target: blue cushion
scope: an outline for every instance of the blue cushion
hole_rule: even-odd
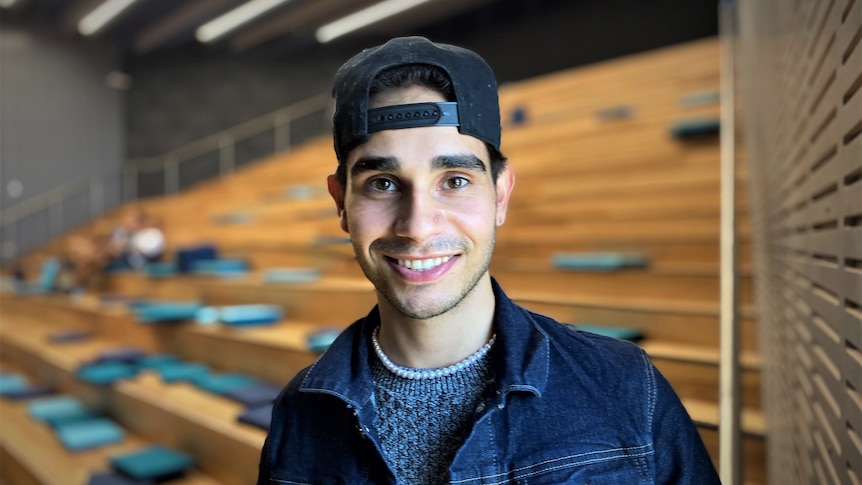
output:
[[[678,139],[683,139],[718,134],[721,126],[719,119],[690,119],[676,122],[671,128],[671,137]]]
[[[176,363],[180,361],[179,357],[171,354],[158,354],[154,355],[150,355],[140,358],[136,363],[140,369],[146,369],[157,368],[163,365]]]
[[[49,419],[73,416],[89,415],[90,413],[79,399],[72,396],[54,396],[52,397],[39,398],[31,401],[27,404],[28,414],[34,419],[45,422]]]
[[[268,431],[270,427],[272,417],[273,403],[269,403],[260,406],[249,408],[238,416],[237,420],[240,422],[252,425],[262,429]]]
[[[307,345],[309,350],[316,352],[323,352],[329,348],[329,347],[341,333],[341,330],[331,329],[326,329],[310,334],[307,338]]]
[[[246,261],[238,259],[214,259],[212,260],[199,260],[192,263],[191,268],[192,273],[202,275],[212,275],[216,276],[244,274],[248,271],[249,267]]]
[[[156,483],[151,480],[136,480],[116,472],[98,472],[91,475],[86,485],[153,485]]]
[[[223,395],[240,403],[248,407],[254,407],[273,402],[278,396],[281,391],[280,387],[267,383],[262,382],[249,386],[236,388],[227,390]]]
[[[192,264],[196,261],[218,259],[218,250],[213,244],[202,244],[201,245],[185,247],[177,250],[176,255],[177,268],[180,273],[189,273],[192,268]]]
[[[144,323],[179,321],[185,320],[194,319],[197,311],[204,306],[198,301],[183,302],[179,301],[174,302],[168,301],[157,302],[153,301],[134,309],[138,321]]]
[[[18,390],[12,390],[2,393],[3,397],[10,400],[17,401],[52,395],[56,392],[55,388],[48,386],[34,386],[30,387],[26,387]]]
[[[20,391],[28,387],[27,380],[23,375],[16,373],[8,373],[0,375],[0,395],[4,395],[10,392]]]
[[[219,319],[222,323],[233,326],[260,325],[276,323],[283,318],[283,310],[280,306],[260,304],[253,304],[251,305],[238,305],[221,307],[220,312]]]
[[[51,416],[44,419],[44,422],[51,427],[54,428],[68,424],[93,420],[101,417],[99,414],[87,409],[83,409],[76,413],[72,412],[67,414]]]
[[[125,438],[125,433],[118,425],[111,420],[107,418],[100,417],[95,419],[63,424],[56,427],[55,432],[57,437],[64,446],[71,451],[75,451],[97,447],[120,442]]]
[[[581,324],[569,324],[578,330],[605,336],[622,340],[626,340],[634,342],[641,340],[643,338],[643,334],[640,329],[631,327],[625,327],[605,326]]]
[[[51,333],[47,336],[47,340],[52,343],[69,343],[82,341],[90,339],[93,335],[92,332],[85,330],[64,330]]]
[[[291,283],[299,283],[315,281],[320,278],[320,271],[314,268],[270,268],[263,271],[263,281],[268,284]]]
[[[194,459],[188,455],[160,445],[154,445],[131,453],[115,456],[110,459],[112,467],[118,471],[135,479],[148,479],[157,481],[181,475],[187,469],[195,465]]]
[[[107,363],[111,362],[120,363],[135,363],[148,354],[141,348],[134,346],[128,346],[126,347],[114,347],[100,351],[96,358],[94,359],[93,363]]]
[[[228,391],[244,387],[248,387],[259,382],[255,379],[246,375],[238,373],[224,373],[222,374],[212,374],[193,379],[192,381],[194,385],[204,390],[217,394],[222,394]]]
[[[552,256],[552,263],[555,268],[588,271],[612,271],[624,268],[635,268],[647,266],[647,260],[645,256],[640,254],[628,253],[599,252],[595,253],[558,253]]]
[[[175,362],[166,362],[155,367],[162,379],[166,383],[171,383],[183,381],[189,381],[203,378],[209,374],[209,366],[199,363]]]
[[[152,278],[163,278],[173,276],[177,273],[177,265],[172,262],[149,262],[144,269],[146,275]]]
[[[77,370],[76,374],[78,378],[86,382],[97,385],[106,385],[111,384],[117,380],[129,378],[136,376],[138,372],[138,367],[132,364],[120,362],[103,362],[83,365]]]
[[[41,292],[49,292],[54,289],[56,280],[60,273],[61,269],[60,261],[56,258],[52,258],[47,259],[42,266],[37,287]]]

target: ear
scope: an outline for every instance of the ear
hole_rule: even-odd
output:
[[[499,173],[496,183],[496,225],[500,226],[505,222],[508,206],[509,199],[515,184],[515,174],[510,164],[506,163]]]
[[[334,201],[335,202],[342,230],[349,233],[346,212],[344,204],[344,199],[345,191],[343,186],[334,174],[327,177],[327,182],[328,190]]]

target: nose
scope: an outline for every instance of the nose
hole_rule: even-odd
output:
[[[442,231],[445,226],[445,214],[433,194],[418,190],[411,190],[406,197],[402,197],[395,225],[396,236],[410,239],[419,243],[427,241]]]

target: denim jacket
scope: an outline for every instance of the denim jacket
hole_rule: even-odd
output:
[[[496,303],[495,317],[497,337],[491,356],[495,384],[475,413],[474,427],[450,465],[450,483],[461,485],[520,484],[718,484],[718,477],[693,423],[670,386],[636,345],[579,331],[515,305],[493,281]],[[299,484],[395,484],[396,480],[380,449],[380,440],[374,427],[375,403],[370,368],[374,353],[370,345],[370,333],[380,322],[376,307],[368,316],[353,323],[313,365],[299,373],[284,390],[274,405],[271,427],[262,452],[258,485]]]

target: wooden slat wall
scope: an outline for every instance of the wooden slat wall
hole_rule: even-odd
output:
[[[862,484],[862,135],[862,0],[786,0],[740,3],[740,74],[746,142],[749,149],[752,217],[761,337],[766,385],[764,411],[770,431],[768,463],[771,484]]]

